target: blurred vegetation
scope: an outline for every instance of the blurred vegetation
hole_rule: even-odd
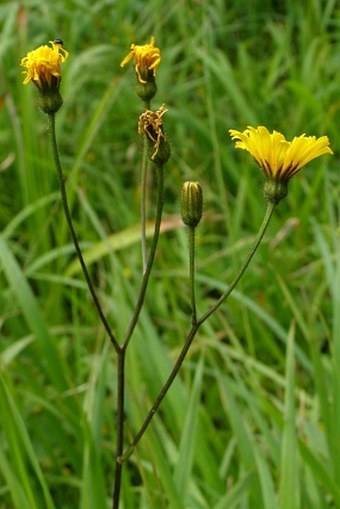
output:
[[[157,75],[158,93],[152,106],[166,104],[169,111],[165,120],[173,154],[166,168],[165,230],[161,238],[145,307],[128,353],[127,436],[135,434],[172,365],[190,324],[186,234],[179,219],[179,192],[184,179],[201,180],[205,199],[204,219],[197,234],[198,308],[202,312],[224,291],[256,233],[266,206],[261,191],[262,175],[247,153],[235,151],[227,131],[260,124],[282,132],[289,139],[296,135],[329,135],[334,156],[316,159],[291,181],[288,198],[279,205],[265,239],[248,272],[229,301],[202,327],[179,377],[125,470],[121,508],[226,509],[334,509],[340,507],[340,318],[339,181],[340,70],[340,6],[336,0],[295,1],[245,0],[183,0],[171,3],[158,0],[77,0],[53,2],[14,0],[0,3],[0,509],[89,509],[110,507],[114,458],[115,360],[85,287],[64,220],[46,133],[46,119],[36,106],[36,89],[22,86],[20,60],[29,50],[60,37],[71,56],[63,68],[62,90],[64,104],[57,116],[58,137],[76,229],[86,254],[93,253],[90,268],[109,319],[120,338],[129,322],[141,274],[139,231],[140,161],[142,144],[135,129],[142,105],[136,96],[134,70],[118,66],[133,42],[144,45],[153,33],[163,58]],[[153,196],[150,192],[149,219],[153,219]]]

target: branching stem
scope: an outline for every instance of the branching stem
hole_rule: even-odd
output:
[[[161,389],[154,403],[150,409],[142,425],[132,441],[121,457],[121,461],[125,461],[132,453],[148,427],[153,417],[156,413],[162,401],[170,388],[178,373],[195,336],[200,327],[221,305],[229,296],[232,292],[245,272],[257,250],[263,238],[275,208],[274,204],[268,202],[267,209],[261,225],[254,242],[235,277],[227,289],[214,305],[212,306],[193,323],[180,353],[167,380]]]

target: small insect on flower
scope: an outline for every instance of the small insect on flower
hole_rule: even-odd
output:
[[[56,39],[52,42],[54,42],[54,44],[58,44],[62,46],[64,45],[63,41],[60,39]]]

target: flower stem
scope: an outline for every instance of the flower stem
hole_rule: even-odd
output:
[[[69,206],[68,201],[65,184],[65,178],[60,161],[59,153],[56,139],[55,126],[55,113],[48,113],[48,124],[52,149],[53,157],[58,177],[61,197],[64,212],[71,236],[86,282],[94,303],[96,309],[100,319],[116,351],[119,352],[120,348],[118,343],[106,319],[99,301],[90,276],[82,253],[74,227],[72,217]]]
[[[144,137],[143,148],[142,164],[141,175],[141,243],[142,259],[143,275],[145,274],[147,263],[146,234],[146,212],[147,194],[148,168],[149,164],[148,151],[148,142],[147,137]],[[150,101],[144,101],[145,110],[150,109]]]
[[[254,242],[235,277],[221,297],[217,300],[215,304],[211,307],[193,323],[180,353],[167,380],[161,389],[154,403],[148,413],[142,425],[132,441],[121,457],[121,461],[125,461],[132,453],[145,432],[176,377],[182,365],[188,351],[197,332],[200,327],[220,306],[228,297],[234,289],[245,272],[247,268],[262,240],[267,228],[276,205],[268,202],[267,209],[261,225]]]
[[[239,270],[233,280],[224,293],[216,302],[212,307],[211,307],[199,318],[198,323],[200,325],[210,317],[220,306],[229,296],[237,285],[249,265],[261,242],[263,238],[268,226],[276,205],[271,202],[268,202],[266,211],[260,227],[253,244],[248,252],[246,257],[243,262]]]
[[[146,137],[144,137],[143,148],[142,166],[141,175],[141,241],[142,259],[143,275],[145,274],[147,265],[147,260],[146,237],[146,211],[147,193],[147,189],[148,161],[149,163],[148,154],[148,141]]]
[[[195,325],[197,322],[196,298],[195,295],[195,226],[188,226],[189,236],[189,272],[190,286],[192,318],[192,325]]]
[[[121,348],[126,349],[133,333],[139,317],[142,308],[150,275],[154,260],[159,237],[163,206],[164,184],[164,172],[163,165],[155,165],[157,185],[157,206],[155,222],[155,227],[149,255],[145,272],[143,276],[141,287],[139,293],[134,311]]]
[[[117,405],[116,428],[116,456],[115,467],[114,484],[112,502],[113,502],[112,509],[117,509],[119,508],[121,484],[123,464],[120,460],[123,449],[124,439],[124,419],[125,397],[125,350],[121,349],[117,354]]]

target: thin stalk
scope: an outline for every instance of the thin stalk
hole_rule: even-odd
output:
[[[148,427],[152,419],[156,413],[162,401],[166,395],[176,377],[197,332],[200,325],[198,322],[192,325],[191,329],[187,336],[186,340],[169,376],[159,393],[154,403],[148,413],[140,429],[136,434],[134,438],[121,457],[121,462],[125,461],[132,453]]]
[[[247,268],[262,240],[275,208],[274,204],[268,202],[267,209],[261,225],[254,242],[232,282],[222,296],[218,299],[214,305],[198,318],[197,322],[193,324],[186,338],[185,342],[169,376],[159,393],[154,403],[148,413],[142,425],[132,441],[123,454],[121,458],[122,462],[126,460],[132,453],[145,432],[176,377],[181,367],[194,338],[201,325],[215,312],[228,297],[237,285]]]
[[[156,168],[157,190],[157,206],[155,222],[155,227],[146,269],[143,277],[141,286],[135,307],[132,317],[123,342],[121,348],[125,350],[128,345],[137,323],[143,304],[151,271],[154,260],[159,237],[163,206],[164,184],[164,171],[163,166],[157,165]]]
[[[59,153],[56,139],[55,126],[55,113],[51,113],[47,115],[48,117],[48,124],[52,149],[53,157],[58,177],[61,197],[64,212],[71,236],[86,282],[94,303],[96,309],[100,319],[116,351],[120,352],[120,347],[107,321],[97,296],[82,253],[74,227],[72,217],[69,206],[68,201],[65,184],[65,178],[60,161]]]
[[[192,317],[192,325],[196,325],[197,321],[196,298],[195,293],[195,227],[190,225],[188,229],[189,233],[189,272],[190,286]]]
[[[263,238],[268,226],[276,205],[270,202],[268,202],[266,211],[260,227],[253,244],[249,251],[240,268],[238,272],[231,283],[226,291],[217,301],[214,305],[210,308],[199,318],[198,323],[200,325],[210,317],[220,306],[229,296],[237,285],[249,265],[261,242]]]
[[[141,177],[141,210],[140,208],[141,216],[141,243],[142,259],[143,275],[145,274],[147,265],[147,256],[146,233],[146,214],[147,192],[147,180],[149,163],[148,152],[148,142],[147,137],[144,137],[143,150],[142,162]],[[150,109],[150,101],[145,101],[144,105],[146,110]]]
[[[115,466],[114,485],[112,502],[113,501],[112,509],[118,509],[119,507],[122,475],[123,464],[120,459],[123,450],[124,438],[124,419],[125,397],[125,350],[121,349],[117,355],[117,405],[116,428],[116,457]]]
[[[146,234],[146,213],[147,191],[147,181],[149,160],[148,155],[148,141],[146,137],[144,137],[143,150],[142,164],[141,175],[141,221],[141,243],[142,259],[143,275],[145,274],[147,265],[147,257]]]

